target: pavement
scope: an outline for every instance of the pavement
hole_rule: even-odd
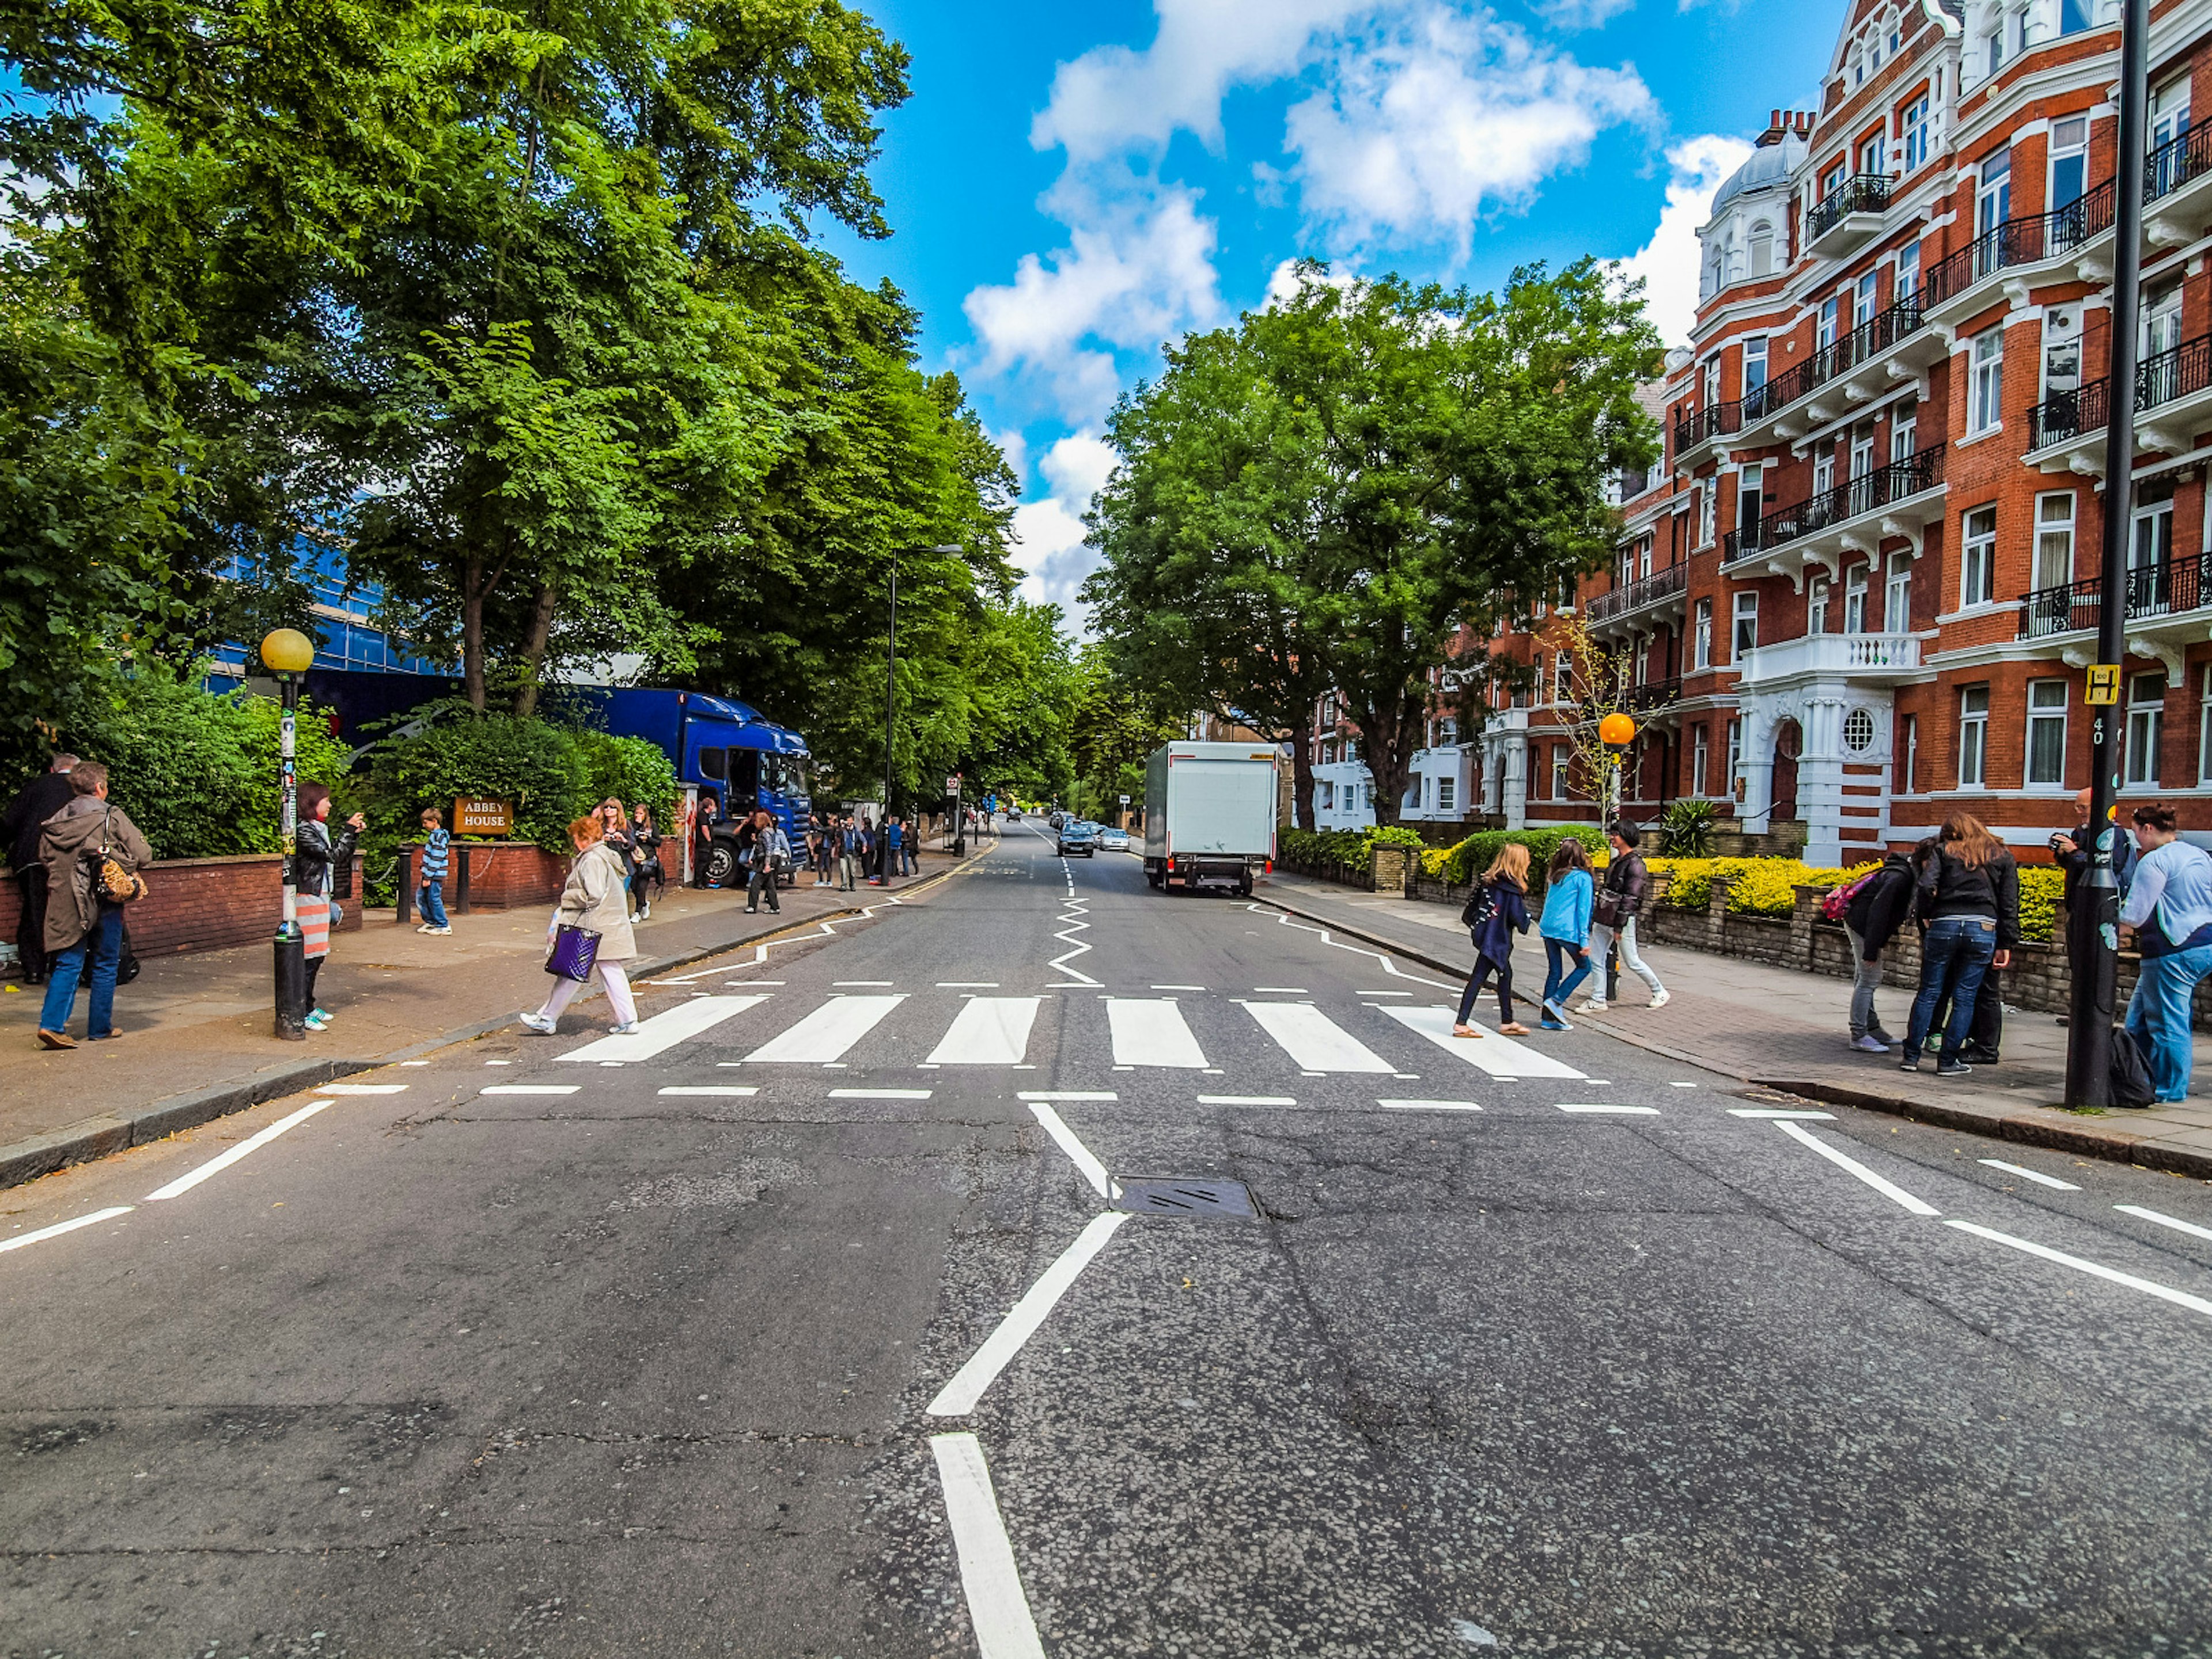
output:
[[[392,909],[367,911],[361,931],[338,934],[317,988],[333,1028],[293,1043],[272,1035],[270,947],[264,945],[145,960],[139,979],[118,991],[115,1021],[123,1038],[51,1052],[35,1042],[42,992],[9,983],[0,994],[0,1188],[160,1137],[236,1109],[507,1024],[517,1011],[542,1004],[547,906],[452,915],[453,935],[434,939],[398,924]],[[882,890],[816,887],[809,872],[781,895],[782,912],[746,913],[743,890],[665,887],[636,933],[643,971],[655,971],[866,904]],[[950,853],[933,848],[920,855],[918,875],[895,883],[893,894],[956,863]],[[71,1031],[82,1037],[86,998],[81,991]]]
[[[507,1030],[0,1191],[0,1425],[16,1450],[0,1489],[0,1654],[130,1659],[573,1659],[672,1655],[957,1656],[1556,1655],[1624,1659],[1790,1656],[2109,1656],[2212,1652],[2212,1455],[2199,1419],[2212,1343],[2212,1188],[2167,1174],[1990,1141],[1850,1107],[1808,1107],[1589,1027],[1532,1040],[1449,1038],[1450,976],[1256,901],[1150,893],[1133,860],[1062,860],[1023,833],[907,903],[657,976],[641,1037],[605,1041],[604,1010],[573,1010],[554,1038]]]
[[[1849,981],[1674,946],[1639,947],[1671,994],[1665,1008],[1650,1010],[1642,982],[1624,973],[1620,994],[1605,1014],[1573,1017],[1636,1046],[1809,1099],[1890,1111],[1966,1132],[2201,1176],[2212,1176],[2212,1098],[2136,1109],[2077,1112],[2063,1107],[2067,1032],[2048,1014],[2008,1012],[1999,1066],[1978,1067],[1964,1080],[1900,1072],[1895,1060],[1848,1048]],[[1259,895],[1298,913],[1410,951],[1431,965],[1465,978],[1474,952],[1452,906],[1358,891],[1279,872],[1261,885]],[[1516,994],[1540,993],[1547,971],[1542,949],[1531,934],[1515,953]],[[1905,1032],[1911,992],[1887,987],[1876,997],[1876,1011],[1892,1033]],[[2212,1086],[2212,1039],[2197,1038],[2195,1079]]]

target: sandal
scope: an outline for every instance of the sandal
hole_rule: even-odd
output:
[[[1528,1028],[1518,1021],[1503,1024],[1498,1029],[1500,1035],[1516,1036],[1528,1035]]]
[[[1456,1024],[1453,1027],[1451,1034],[1454,1037],[1463,1038],[1480,1038],[1485,1035],[1480,1030],[1467,1025]]]

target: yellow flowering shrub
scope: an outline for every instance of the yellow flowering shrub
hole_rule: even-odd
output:
[[[1814,867],[1796,860],[1772,858],[1681,859],[1655,858],[1646,860],[1651,871],[1667,870],[1674,875],[1666,900],[1669,907],[1700,910],[1708,906],[1714,875],[1725,872],[1735,877],[1729,896],[1728,910],[1735,914],[1790,916],[1795,908],[1794,887],[1800,884],[1841,885],[1879,867],[1879,860],[1848,868]]]

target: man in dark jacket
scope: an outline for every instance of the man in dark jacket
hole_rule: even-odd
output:
[[[43,823],[68,805],[74,794],[68,776],[78,763],[76,756],[64,753],[55,756],[48,771],[33,779],[15,798],[0,817],[0,842],[9,849],[10,867],[19,891],[18,948],[26,984],[45,984],[48,975],[49,959],[43,939],[47,896],[47,877],[40,847]]]
[[[1856,973],[1850,1012],[1850,1045],[1861,1052],[1888,1054],[1896,1040],[1882,1029],[1873,1003],[1882,974],[1881,954],[1911,915],[1917,880],[1909,855],[1892,852],[1881,867],[1851,896],[1845,911],[1845,925]]]
[[[1642,832],[1626,820],[1613,823],[1607,834],[1612,855],[1594,906],[1589,950],[1594,962],[1605,963],[1616,938],[1620,943],[1621,964],[1645,982],[1650,992],[1650,1007],[1656,1010],[1670,1000],[1664,985],[1638,953],[1636,921],[1644,898],[1648,880],[1647,867],[1637,848]],[[1607,1006],[1604,981],[1601,981],[1599,992],[1580,1006],[1583,1012],[1604,1012]]]
[[[2063,902],[2070,917],[2080,885],[2093,861],[2089,816],[2091,791],[2084,789],[2076,793],[2075,799],[2081,823],[2073,832],[2055,834],[2049,843],[2053,854],[2063,874]],[[2131,836],[2118,832],[2110,822],[2094,839],[2094,859],[2115,859],[2119,898],[2124,903],[2130,886],[2137,851]],[[2054,939],[2063,949],[2070,949],[2070,926],[2062,926],[2055,931]],[[2062,1026],[2069,1024],[2069,1017],[2061,1013],[2056,1022]]]

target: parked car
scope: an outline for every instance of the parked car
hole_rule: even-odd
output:
[[[1095,827],[1084,821],[1064,816],[1057,829],[1056,849],[1059,855],[1064,857],[1079,854],[1088,857],[1094,856],[1097,849],[1097,836]]]

